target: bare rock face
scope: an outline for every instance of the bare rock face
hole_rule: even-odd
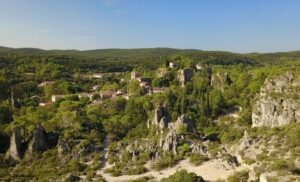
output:
[[[160,146],[164,152],[169,152],[169,151],[176,155],[177,153],[177,147],[179,144],[179,140],[184,139],[184,137],[179,134],[181,133],[178,133],[180,127],[182,127],[183,125],[187,132],[194,132],[195,128],[194,122],[185,115],[183,115],[179,117],[178,118],[175,122],[171,123],[169,123],[168,127],[169,131],[166,136],[161,138],[160,141]]]
[[[170,121],[168,112],[166,108],[160,105],[158,106],[157,106],[154,112],[154,117],[151,124],[154,125],[159,126],[159,128],[163,129],[168,127],[168,125],[169,121]]]
[[[266,80],[264,86],[262,87],[256,103],[253,108],[252,119],[252,127],[267,126],[271,127],[282,126],[294,122],[300,122],[300,93],[296,91],[300,88],[300,80],[296,79],[293,74],[289,73],[283,75],[276,78]]]
[[[48,138],[47,133],[41,125],[38,125],[34,132],[33,131],[33,136],[31,142],[30,142],[28,147],[29,153],[37,152],[41,152],[45,151],[48,147]]]
[[[169,123],[169,129],[173,130],[178,131],[178,130],[181,126],[185,126],[185,127],[187,130],[187,132],[193,132],[195,130],[195,126],[194,122],[185,115],[181,115],[176,121],[177,122],[171,123]]]
[[[146,139],[140,139],[142,140],[137,140],[131,143],[125,147],[125,151],[129,152],[131,155],[133,161],[134,161],[138,158],[141,153],[145,152],[149,152],[150,156],[151,159],[155,159],[157,156],[157,144],[154,142],[150,140]],[[118,151],[122,151],[123,148],[124,150],[124,146],[120,145],[118,148]],[[119,156],[122,157],[122,155]]]
[[[206,156],[210,157],[210,155],[208,151],[208,148],[207,143],[199,142],[199,141],[197,142],[193,142],[190,147],[191,147],[191,152],[194,153],[198,153],[203,155]]]
[[[15,128],[13,128],[12,135],[10,138],[10,145],[9,149],[6,154],[5,158],[9,161],[13,163],[19,162],[21,159],[21,148],[22,142],[21,129],[17,127]]]
[[[231,83],[229,76],[228,77],[228,73],[224,72],[226,73],[217,73],[212,75],[211,80],[211,86],[218,88],[222,90],[225,88],[223,87]]]
[[[167,152],[171,151],[175,155],[177,154],[177,150],[176,149],[178,145],[179,139],[179,138],[178,134],[174,131],[170,131],[167,135],[166,137],[160,139],[160,146],[162,149],[162,151]]]
[[[244,135],[241,141],[240,146],[239,145],[240,150],[244,150],[248,148],[254,143],[250,138],[246,129],[244,132]]]
[[[57,145],[58,155],[61,159],[61,162],[64,163],[74,158],[79,160],[80,158],[81,160],[80,156],[84,156],[83,160],[89,160],[91,159],[91,155],[94,151],[98,150],[97,149],[94,144],[86,140],[78,140],[66,139],[63,139],[59,140]]]

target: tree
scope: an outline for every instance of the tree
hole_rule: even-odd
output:
[[[138,80],[131,80],[128,84],[128,92],[131,94],[136,95],[140,95],[141,91]]]

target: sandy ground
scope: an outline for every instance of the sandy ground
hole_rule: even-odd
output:
[[[210,181],[214,181],[220,179],[225,179],[230,175],[236,171],[242,170],[244,168],[240,167],[237,168],[233,169],[232,169],[228,166],[224,166],[224,162],[223,162],[219,159],[214,159],[206,162],[199,166],[195,166],[189,163],[187,158],[184,160],[180,161],[176,166],[160,171],[150,171],[140,175],[126,175],[115,177],[114,177],[109,174],[105,173],[104,174],[102,170],[97,171],[97,174],[102,175],[107,181],[112,182],[122,182],[134,179],[145,176],[152,176],[157,180],[167,177],[175,173],[177,170],[184,169],[190,172],[193,172],[201,176],[206,180]],[[147,163],[146,165],[147,169],[150,165],[150,163]],[[108,166],[104,168],[104,169],[108,167]]]

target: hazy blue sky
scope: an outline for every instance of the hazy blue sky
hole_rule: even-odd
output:
[[[277,51],[300,50],[300,0],[0,0],[0,45],[11,47],[35,47],[49,49],[79,49],[116,48],[164,47],[183,48],[192,48],[206,50],[223,50],[237,52],[272,52]]]

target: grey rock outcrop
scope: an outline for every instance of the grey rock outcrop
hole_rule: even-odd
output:
[[[174,131],[173,130],[169,132],[166,137],[160,139],[160,146],[162,150],[162,151],[166,152],[170,152],[169,151],[176,155],[177,153],[177,148],[179,140],[179,138],[178,134]]]
[[[131,143],[125,147],[125,151],[129,152],[131,155],[133,161],[137,159],[140,155],[140,154],[144,152],[148,152],[150,156],[148,156],[152,159],[155,159],[157,156],[157,149],[158,151],[157,145],[155,142],[147,139],[140,139],[142,140],[137,140]],[[118,146],[118,151],[122,151],[124,148],[123,144]],[[121,155],[120,156],[121,158]]]
[[[239,148],[240,150],[244,150],[248,148],[253,144],[253,139],[252,141],[248,134],[247,130],[245,130],[244,133],[244,135],[241,141]]]
[[[164,152],[171,152],[176,155],[177,153],[177,148],[179,144],[179,140],[182,139],[184,139],[184,136],[177,132],[179,131],[181,126],[184,126],[187,132],[194,132],[195,128],[194,122],[185,115],[183,115],[179,117],[178,118],[175,122],[171,123],[168,124],[168,127],[169,131],[166,136],[161,138],[160,141],[160,145],[159,145]]]
[[[187,82],[191,81],[194,75],[194,70],[189,68],[184,68],[186,69],[179,70],[178,73],[178,79],[182,86],[184,86],[186,82]]]
[[[21,129],[17,127],[16,127],[12,129],[12,136],[10,138],[10,146],[7,152],[5,157],[9,162],[14,163],[19,162],[21,159],[21,150],[22,140]]]
[[[198,153],[203,155],[206,156],[210,157],[211,156],[208,151],[208,148],[207,143],[196,141],[198,142],[192,142],[191,146],[190,144],[191,150],[191,152],[194,153]]]
[[[264,85],[261,89],[261,91],[258,96],[257,101],[253,108],[252,119],[252,127],[267,126],[271,127],[282,126],[294,122],[300,122],[300,93],[297,92],[300,86],[300,81],[296,79],[291,73],[287,73],[283,75],[276,78],[266,80]]]
[[[44,128],[40,125],[39,124],[33,133],[33,136],[31,142],[30,142],[28,147],[29,153],[37,152],[41,152],[45,151],[48,147],[49,146],[48,142],[48,138],[47,133]]]
[[[168,126],[169,120],[170,122],[169,114],[166,108],[160,105],[158,105],[154,111],[154,115],[153,119],[151,123],[153,125],[155,125],[162,129],[167,128]]]
[[[91,154],[96,151],[98,150],[96,146],[87,140],[80,140],[64,139],[60,139],[57,145],[58,155],[61,159],[61,162],[64,163],[74,158],[80,160],[78,159],[88,160],[91,158]],[[81,158],[81,156],[84,156],[84,158]]]
[[[230,79],[228,75],[229,74],[225,72],[223,73],[216,73],[212,75],[211,80],[211,86],[212,86],[221,90],[222,90],[225,88],[223,87],[230,84]]]
[[[189,132],[194,132],[195,128],[195,126],[194,122],[185,115],[181,115],[175,122],[171,123],[169,123],[169,129],[173,130],[178,131],[178,130],[181,126],[185,126],[185,127],[188,133]]]

